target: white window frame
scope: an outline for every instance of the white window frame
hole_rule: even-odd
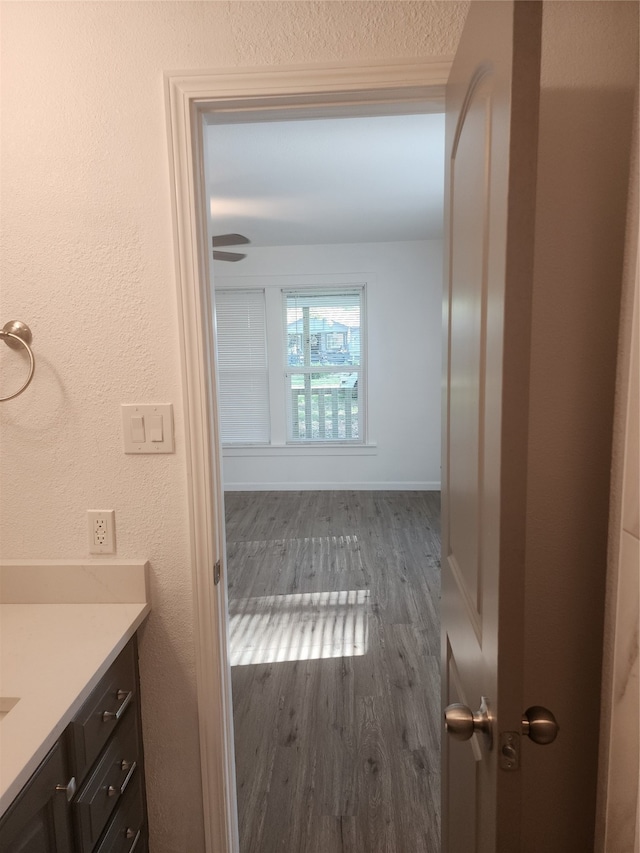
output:
[[[342,285],[281,288],[282,308],[282,344],[284,359],[284,391],[286,410],[286,445],[294,447],[310,447],[360,446],[366,444],[367,416],[367,380],[366,376],[367,346],[366,283],[350,284]],[[347,293],[358,291],[360,295],[360,362],[358,366],[334,365],[317,365],[295,367],[288,364],[288,346],[287,297],[297,293],[303,293],[308,297]],[[298,438],[294,436],[290,381],[291,375],[326,373],[348,373],[358,373],[358,412],[357,416],[358,430],[357,438],[322,438],[316,439]]]
[[[367,301],[370,286],[375,290],[376,276],[373,272],[360,273],[347,272],[341,273],[247,275],[249,276],[223,275],[216,278],[213,291],[235,289],[265,290],[267,334],[267,355],[269,367],[269,380],[271,427],[271,442],[267,444],[226,444],[221,447],[223,457],[263,457],[276,455],[291,456],[369,455],[378,447],[371,435],[372,424],[368,414],[369,399],[367,392],[368,373],[367,324]],[[360,439],[345,442],[336,440],[287,442],[287,396],[283,374],[289,369],[286,362],[286,320],[282,294],[283,290],[327,292],[331,290],[342,291],[361,289],[363,293],[361,316],[362,383],[364,390],[359,396],[359,405],[362,409],[363,433]]]

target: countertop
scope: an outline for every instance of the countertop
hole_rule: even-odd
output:
[[[1,561],[0,566],[0,815],[3,814],[59,737],[93,688],[148,615],[147,564],[143,561]]]

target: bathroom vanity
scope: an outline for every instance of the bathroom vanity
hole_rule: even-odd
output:
[[[147,836],[136,633],[149,612],[146,562],[116,561],[5,563],[0,565],[0,850],[10,853],[147,853]]]

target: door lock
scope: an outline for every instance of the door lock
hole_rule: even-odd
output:
[[[541,706],[532,706],[524,712],[522,719],[522,734],[527,736],[534,742],[541,745],[546,745],[552,743],[556,738],[559,731],[559,727],[555,717],[552,712]]]
[[[488,709],[487,700],[483,696],[480,708],[475,714],[467,705],[456,703],[447,706],[444,713],[445,728],[449,736],[457,740],[468,740],[476,733],[482,733],[487,737],[490,750],[492,745],[492,719]],[[521,734],[528,737],[536,744],[545,745],[552,743],[556,738],[559,731],[559,726],[552,712],[541,706],[532,706],[523,713],[521,724]],[[520,732],[501,732],[500,737],[500,752],[499,759],[501,768],[507,770],[518,770],[520,765]]]

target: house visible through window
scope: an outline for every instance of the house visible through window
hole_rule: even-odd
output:
[[[362,372],[363,362],[361,341],[362,287],[348,290],[300,291],[283,291],[286,325],[287,349],[286,391],[288,408],[288,442],[363,442]]]
[[[317,443],[364,443],[363,332],[363,310],[364,286],[359,285],[339,288],[282,290],[270,287],[265,290],[239,287],[215,289],[221,439],[224,446]],[[267,341],[271,349],[267,358]],[[270,410],[270,400],[276,412]]]

